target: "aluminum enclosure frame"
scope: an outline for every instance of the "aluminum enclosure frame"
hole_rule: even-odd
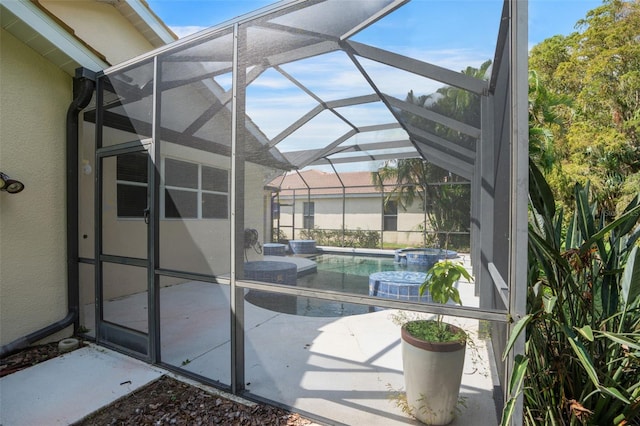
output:
[[[230,92],[219,88],[209,88],[219,102],[208,112],[214,115],[223,110],[231,116],[231,141],[228,147],[231,169],[230,207],[231,254],[230,275],[226,277],[163,269],[159,260],[160,195],[158,170],[148,181],[153,190],[148,248],[150,301],[148,362],[162,363],[159,325],[159,277],[182,277],[230,285],[231,343],[231,392],[240,394],[244,392],[244,290],[253,289],[285,294],[488,320],[501,324],[494,329],[493,353],[499,361],[511,325],[526,313],[528,154],[527,78],[527,0],[505,0],[491,78],[484,81],[431,64],[350,40],[350,36],[404,5],[406,1],[389,1],[387,5],[338,38],[326,37],[323,41],[269,57],[262,68],[249,63],[248,58],[239,53],[247,51],[246,24],[325,2],[297,0],[279,3],[181,40],[106,70],[98,76],[99,80],[152,59],[156,75],[153,79],[154,110],[152,114],[152,162],[161,157],[159,143],[155,143],[156,134],[167,134],[156,119],[162,106],[158,59],[182,46],[195,46],[231,29],[233,38],[232,69],[216,71],[216,76],[229,71],[233,79]],[[335,170],[334,164],[359,161],[422,157],[438,163],[471,182],[471,229],[472,255],[481,305],[478,309],[401,302],[243,280],[242,233],[245,227],[244,180],[246,163],[253,161],[246,147],[248,138],[273,154],[268,163],[295,170],[312,165],[328,164]],[[480,128],[414,105],[383,92],[361,63],[362,58],[378,62],[465,90],[481,99],[481,124]],[[308,112],[272,138],[267,137],[246,115],[246,91],[251,82],[270,67],[317,100],[320,106]],[[374,94],[327,102],[279,66],[296,60],[334,51],[345,52],[370,85]],[[351,128],[340,137],[327,141],[323,148],[283,152],[277,151],[281,142],[325,110]],[[397,120],[370,126],[359,126],[341,115],[338,109],[345,106],[366,104],[380,101]],[[401,118],[404,112],[415,114],[479,141],[474,149],[412,126]],[[409,136],[405,139],[340,146],[355,134],[395,128],[402,129]],[[499,373],[504,390],[509,380],[513,359],[511,355]],[[99,110],[97,117],[97,149],[103,149],[101,130],[108,125]],[[188,128],[191,137],[201,128],[205,118],[204,114]],[[101,239],[96,238],[96,265],[105,255],[100,250]],[[509,211],[509,221],[496,219],[495,211]],[[331,156],[350,151],[364,153],[347,158]],[[313,39],[324,38],[311,31],[299,33]],[[97,295],[101,290],[99,265],[96,270]],[[515,345],[515,352],[523,352],[523,336]],[[522,418],[522,401],[514,418]],[[96,183],[96,199],[101,197],[101,186]],[[100,203],[96,201],[96,218],[100,218]],[[400,149],[396,155],[389,150]]]

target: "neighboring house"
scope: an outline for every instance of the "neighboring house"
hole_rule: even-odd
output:
[[[283,235],[288,239],[299,239],[304,231],[309,229],[330,230],[357,230],[374,231],[379,233],[381,242],[420,247],[423,243],[423,227],[429,232],[433,231],[428,216],[428,207],[419,199],[405,209],[396,200],[387,197],[394,187],[394,182],[386,181],[384,193],[374,185],[371,172],[365,171],[332,173],[315,170],[306,170],[298,173],[291,172],[272,181],[269,186],[275,189],[273,193],[274,211],[274,235]]]
[[[93,181],[92,166],[93,158],[82,149],[94,139],[93,126],[86,123],[75,132],[78,122],[83,122],[81,111],[93,95],[92,74],[175,40],[176,36],[158,19],[143,0],[99,1],[90,0],[67,2],[55,1],[1,0],[0,11],[0,171],[24,183],[25,189],[19,193],[0,192],[0,342],[3,346],[20,338],[55,323],[56,329],[74,323],[67,309],[68,282],[73,279],[77,269],[78,247],[73,241],[68,241],[68,223],[75,220],[77,207],[81,223],[87,225],[78,236],[72,228],[70,234],[71,240],[90,241],[93,233],[83,214],[85,208],[79,208],[74,191],[67,193],[67,182],[83,170],[88,181]],[[47,338],[54,341],[69,335],[72,331],[68,327]],[[84,68],[85,85],[74,77],[79,66]],[[79,153],[68,149],[67,145],[74,147],[74,139],[82,141]]]

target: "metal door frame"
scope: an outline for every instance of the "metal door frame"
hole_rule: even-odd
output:
[[[155,316],[156,309],[155,302],[156,287],[154,269],[151,261],[154,255],[154,243],[153,230],[150,224],[155,216],[154,208],[156,195],[154,190],[155,178],[155,168],[153,160],[153,146],[152,139],[148,138],[105,147],[96,150],[95,173],[95,284],[95,309],[96,341],[102,345],[114,347],[135,357],[149,361],[153,361],[155,342],[151,336],[155,336],[158,325]],[[147,179],[147,208],[149,221],[146,217],[147,252],[146,259],[103,254],[103,174],[102,159],[137,152],[146,152],[148,160]],[[147,269],[147,281],[148,329],[145,333],[105,321],[103,317],[103,262],[114,264],[135,266]]]

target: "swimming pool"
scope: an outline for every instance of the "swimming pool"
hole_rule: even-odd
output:
[[[369,295],[369,275],[375,272],[401,270],[423,270],[415,267],[395,263],[392,256],[387,257],[365,256],[342,254],[328,254],[324,253],[312,258],[317,264],[317,272],[297,277],[297,286],[306,288],[328,290],[345,293]],[[326,317],[335,317],[362,314],[373,311],[374,307],[309,298],[260,292],[252,290],[246,295],[246,300],[253,304],[273,311],[303,316]]]
[[[364,276],[368,277],[371,273],[383,271],[402,270],[407,268],[395,263],[393,257],[370,256],[331,254],[322,254],[313,259],[317,264],[317,269],[319,270],[336,272],[359,276]]]

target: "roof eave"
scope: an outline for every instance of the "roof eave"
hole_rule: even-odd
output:
[[[0,1],[2,28],[6,30],[27,45],[58,66],[70,75],[75,75],[75,70],[79,67],[83,67],[98,73],[110,65],[100,58],[79,40],[62,27],[30,1],[26,0]]]
[[[149,41],[155,48],[159,47],[172,42],[178,39],[177,35],[152,11],[146,1],[142,0],[124,0],[121,2],[117,3],[116,7],[120,13],[134,25]]]

